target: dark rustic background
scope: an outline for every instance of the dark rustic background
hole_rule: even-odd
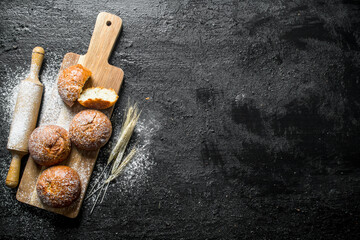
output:
[[[147,174],[147,181],[140,182],[133,191],[120,191],[117,186],[122,179],[110,187],[104,202],[90,215],[91,203],[86,201],[78,218],[69,219],[22,204],[15,200],[15,191],[1,186],[0,203],[0,239],[15,239],[59,238],[64,239],[269,239],[354,239],[360,237],[360,110],[360,1],[309,1],[305,0],[289,1],[275,0],[215,1],[91,1],[0,1],[0,53],[1,119],[8,119],[6,95],[7,76],[18,67],[27,68],[32,48],[37,45],[43,46],[47,53],[44,64],[44,72],[53,60],[60,66],[62,56],[67,52],[86,53],[97,14],[103,10],[120,16],[123,21],[123,30],[109,63],[124,69],[125,79],[112,121],[119,125],[121,114],[129,97],[138,101],[144,111],[143,118],[154,116],[161,127],[152,139],[149,160],[157,163]],[[10,155],[6,148],[9,125],[9,119],[1,124],[1,182],[5,180]],[[95,172],[99,172],[107,157],[109,145],[101,151]]]

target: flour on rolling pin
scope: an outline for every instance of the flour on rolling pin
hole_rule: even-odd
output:
[[[14,112],[14,117],[11,126],[9,137],[8,148],[20,151],[27,151],[27,141],[32,131],[36,125],[36,121],[33,121],[33,119],[38,117],[37,116],[42,96],[43,86],[29,81],[21,81],[19,88],[19,92]]]
[[[7,148],[12,153],[12,159],[9,168],[5,183],[7,187],[13,188],[18,186],[21,163],[21,158],[28,153],[28,140],[30,135],[36,126],[43,90],[43,86],[39,80],[38,76],[44,57],[44,49],[40,47],[35,47],[32,52],[31,65],[29,77],[20,82],[17,99],[13,115],[13,118],[10,131]]]

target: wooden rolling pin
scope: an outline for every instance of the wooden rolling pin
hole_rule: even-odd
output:
[[[44,57],[44,49],[40,47],[35,47],[32,52],[32,56],[30,73],[28,77],[20,83],[16,104],[11,125],[7,148],[12,153],[12,159],[6,180],[6,187],[14,188],[18,185],[21,162],[21,158],[28,153],[28,141],[30,135],[36,126],[43,90],[43,86],[39,80],[38,76]]]

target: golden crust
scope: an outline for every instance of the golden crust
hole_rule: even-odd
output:
[[[96,150],[105,145],[109,139],[111,135],[112,131],[112,127],[111,123],[109,119],[105,114],[101,112],[96,110],[88,109],[89,110],[84,110],[75,115],[71,123],[69,128],[70,138],[72,142],[77,148],[85,150]]]
[[[57,208],[69,206],[72,203],[80,196],[81,190],[81,183],[79,175],[75,170],[67,166],[54,166],[43,171],[39,177],[37,183],[36,188],[38,196],[43,203],[48,206]]]
[[[118,95],[116,94],[115,90],[110,88],[110,89],[107,90],[112,90],[113,92],[116,96],[116,100],[114,101],[109,101],[99,98],[95,98],[89,99],[85,101],[78,99],[78,102],[83,106],[88,108],[99,109],[106,109],[114,105],[118,99]],[[106,88],[100,87],[96,87],[96,88],[101,89],[105,89]],[[95,89],[95,86],[91,88],[88,89]]]
[[[44,166],[49,166],[57,164],[61,162],[66,159],[69,155],[71,150],[71,144],[68,132],[63,128],[59,126],[53,125],[44,125],[46,126],[41,126],[35,129],[30,136],[28,144],[30,154],[33,160],[38,164]]]
[[[79,64],[70,67],[65,69],[61,72],[59,76],[57,85],[58,87],[58,91],[60,96],[67,105],[71,107],[79,97],[83,87],[88,78],[92,75],[91,71]]]

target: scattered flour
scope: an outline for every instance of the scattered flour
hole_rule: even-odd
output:
[[[8,126],[10,126],[12,119],[13,112],[15,107],[20,82],[26,78],[29,74],[30,70],[30,60],[29,58],[28,68],[24,67],[18,67],[14,70],[5,72],[5,77],[1,80],[4,82],[3,86],[0,90],[1,102],[0,102],[3,111],[1,117],[1,121],[7,123]],[[50,53],[46,53],[46,59],[49,59],[43,69],[39,77],[41,82],[44,86],[44,90],[42,104],[40,112],[45,108],[42,106],[47,105],[51,91],[53,86],[56,81],[59,68],[61,64],[62,57]],[[5,66],[5,69],[14,69],[7,66]]]
[[[29,73],[29,69],[24,70],[26,69],[18,67],[15,70],[6,72],[5,75],[1,81],[3,82],[3,86],[0,90],[1,100],[1,107],[2,109],[1,120],[3,123],[7,123],[8,126],[10,126],[12,117],[12,114],[15,107],[17,94],[19,87],[20,82],[24,79],[25,79],[28,73]],[[11,69],[6,66],[5,69]]]
[[[149,116],[146,116],[137,123],[135,130],[135,135],[137,143],[137,152],[133,159],[129,163],[127,167],[124,170],[122,177],[123,179],[119,180],[120,187],[122,191],[130,191],[139,184],[146,182],[148,181],[147,172],[157,163],[150,157],[150,149],[153,138],[156,133],[160,128],[159,121],[153,117]],[[128,149],[133,148],[130,145]]]
[[[137,151],[134,157],[130,161],[118,178],[113,181],[109,186],[107,193],[114,192],[130,193],[133,194],[140,193],[142,188],[139,186],[144,186],[149,180],[149,171],[156,165],[156,161],[152,158],[150,149],[154,137],[161,127],[160,123],[156,117],[151,112],[147,111],[146,114],[142,113],[138,122],[135,128],[135,130],[128,146],[125,155],[131,150],[136,142]],[[104,178],[98,179],[106,164],[106,161],[102,161],[102,165],[97,171],[93,173],[95,181],[93,181],[89,187],[87,194],[89,194],[94,184],[100,180],[101,183]],[[115,146],[117,139],[120,133],[122,123],[115,126],[113,134],[115,136],[108,151],[105,155],[108,157],[113,146]],[[96,198],[97,194],[94,194],[91,198],[91,204],[93,204]],[[110,169],[109,165],[107,169]]]

